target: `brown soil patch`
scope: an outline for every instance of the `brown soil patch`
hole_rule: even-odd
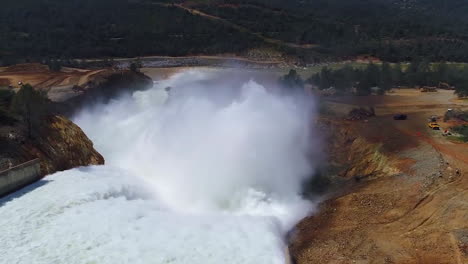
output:
[[[11,83],[9,79],[5,78],[0,78],[0,86],[9,86]]]
[[[2,67],[0,73],[0,86],[5,86],[12,85],[14,88],[19,89],[19,83],[30,84],[36,89],[40,89],[45,90],[49,93],[49,97],[53,100],[60,100],[62,94],[68,97],[73,94],[72,87],[75,85],[83,85],[102,74],[108,74],[113,71],[107,69],[93,70],[89,70],[69,68],[64,68],[58,72],[53,72],[49,70],[47,66],[39,64],[23,64],[7,67]],[[60,93],[60,97],[56,95]]]
[[[401,159],[396,162],[396,167],[402,172],[410,175],[414,174],[414,170],[412,168],[416,163],[417,161],[413,159],[409,158],[405,158],[407,159]]]
[[[441,135],[442,131],[434,131],[427,128],[428,117],[432,115],[442,116],[448,108],[467,108],[466,102],[454,104],[452,91],[421,95],[417,92],[404,90],[394,95],[362,98],[341,98],[327,99],[339,104],[358,104],[375,106],[377,116],[366,121],[342,122],[342,126],[350,126],[356,134],[351,137],[361,137],[365,140],[354,146],[363,149],[365,144],[370,144],[379,152],[352,151],[358,157],[350,160],[355,163],[353,174],[371,173],[359,160],[365,160],[381,176],[366,178],[357,183],[349,181],[349,186],[344,188],[341,193],[322,203],[318,213],[300,222],[290,239],[290,252],[293,259],[297,264],[314,263],[394,263],[414,264],[468,263],[468,144],[451,142]],[[401,112],[408,114],[408,120],[400,121],[393,120],[392,115]],[[337,150],[330,153],[344,152],[343,142],[332,146]],[[382,166],[393,167],[400,173],[391,173],[395,170],[381,170]],[[441,123],[443,129],[452,124]],[[379,162],[379,167],[372,165]]]
[[[171,67],[167,68],[142,68],[141,71],[143,73],[150,77],[155,81],[167,79],[176,74],[185,70],[189,70],[194,68],[188,67]],[[201,69],[205,67],[197,67],[197,69]]]

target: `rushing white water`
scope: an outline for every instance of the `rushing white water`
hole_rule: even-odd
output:
[[[186,71],[159,83],[153,89],[124,96],[106,105],[100,105],[81,113],[74,121],[80,125],[106,159],[106,166],[85,167],[54,174],[32,186],[0,201],[0,263],[195,263],[285,263],[284,233],[313,209],[313,203],[300,198],[301,182],[314,171],[309,151],[313,134],[310,130],[311,110],[290,97],[273,95],[256,82],[208,71]],[[168,85],[173,87],[169,96],[165,89]]]

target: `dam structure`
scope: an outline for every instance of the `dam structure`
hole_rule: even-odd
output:
[[[34,159],[13,167],[0,171],[0,198],[8,194],[18,190],[40,179],[41,178],[40,169],[40,164],[39,159]]]

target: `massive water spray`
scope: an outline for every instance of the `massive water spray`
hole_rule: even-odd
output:
[[[1,256],[9,263],[266,263],[285,263],[285,256],[283,237],[296,221],[311,212],[314,204],[301,198],[301,185],[314,171],[313,148],[314,133],[311,129],[313,110],[309,102],[305,103],[293,96],[277,95],[251,79],[215,71],[185,71],[156,84],[152,89],[123,96],[105,105],[97,105],[80,113],[74,120],[94,142],[96,148],[106,157],[106,166],[81,168],[51,175],[31,188],[0,202]]]

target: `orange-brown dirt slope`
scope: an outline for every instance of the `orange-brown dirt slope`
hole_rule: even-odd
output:
[[[19,83],[29,83],[36,89],[45,90],[48,94],[49,98],[54,101],[62,101],[74,96],[73,86],[81,86],[100,75],[105,74],[112,71],[108,69],[90,70],[71,68],[63,68],[59,71],[55,72],[49,70],[48,66],[40,64],[31,63],[29,64],[22,64],[5,67],[0,67],[0,86],[10,86],[16,90],[20,87]]]
[[[78,108],[78,105],[84,103],[91,103],[97,99],[105,100],[116,96],[125,91],[132,91],[146,89],[153,85],[151,78],[141,73],[123,69],[107,68],[94,70],[70,68],[63,68],[59,71],[50,71],[46,65],[29,63],[0,68],[0,87],[9,87],[17,91],[22,84],[31,84],[35,89],[45,91],[47,96],[60,110],[60,112],[68,115]]]
[[[289,248],[293,263],[301,264],[312,263],[421,263],[425,264],[460,263],[468,263],[468,144],[451,142],[425,127],[427,113],[418,108],[409,113],[409,121],[394,121],[390,113],[394,111],[386,105],[380,108],[377,104],[377,117],[364,121],[344,121],[340,118],[321,120],[329,130],[330,137],[329,141],[330,163],[339,168],[338,176],[346,183],[327,200],[321,204],[319,213],[302,220],[291,234]]]

